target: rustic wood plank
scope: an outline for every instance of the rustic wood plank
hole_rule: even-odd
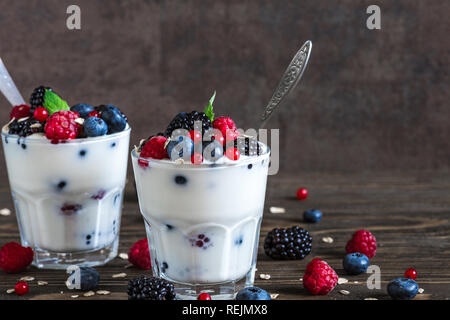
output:
[[[417,280],[424,293],[418,295],[415,299],[450,299],[450,293],[450,195],[450,177],[447,173],[439,174],[422,173],[407,175],[351,175],[304,174],[296,176],[275,176],[269,178],[265,213],[261,231],[256,280],[255,284],[272,293],[279,293],[278,299],[362,299],[367,298],[388,299],[385,287],[390,280],[403,274],[404,270],[411,266],[417,269],[419,276]],[[129,279],[143,273],[135,268],[125,268],[127,261],[117,258],[105,266],[97,268],[101,275],[100,290],[108,290],[112,294],[84,297],[82,292],[70,291],[63,285],[67,275],[63,271],[41,270],[31,267],[20,274],[13,275],[0,272],[0,299],[126,299],[126,286]],[[366,285],[368,274],[347,277],[342,268],[342,259],[346,242],[354,231],[361,228],[370,229],[377,238],[379,248],[371,263],[381,266],[382,290],[369,290]],[[309,230],[314,239],[312,252],[304,261],[275,261],[264,255],[261,245],[265,236],[273,227],[299,225]],[[313,297],[306,292],[300,280],[309,261],[316,256],[324,258],[340,275],[350,281],[339,286],[327,296]],[[129,183],[123,215],[119,252],[126,252],[135,241],[145,236],[144,224],[140,215],[133,185]],[[19,237],[14,212],[9,216],[0,216],[0,245],[10,241],[18,241]],[[24,275],[36,277],[30,284],[30,293],[24,297],[6,293],[6,289],[13,288],[16,281]],[[319,224],[307,224],[302,222],[302,212],[310,208],[319,208],[325,213]],[[12,208],[7,182],[3,181],[0,190],[0,208]],[[301,202],[295,199],[295,190],[301,186],[306,186],[311,194],[307,200]],[[269,214],[269,206],[278,206],[286,208],[286,214]],[[320,238],[329,236],[335,240],[332,244],[322,242]],[[259,279],[260,273],[271,274],[271,280]],[[112,274],[127,273],[126,278],[113,278]],[[47,286],[37,286],[37,280],[49,282]],[[348,290],[350,295],[342,295],[339,290]]]

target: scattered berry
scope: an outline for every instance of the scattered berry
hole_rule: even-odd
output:
[[[222,135],[225,139],[226,143],[236,140],[239,135],[239,133],[234,122],[231,118],[227,117],[220,117],[215,119],[213,123],[213,127],[221,131]]]
[[[36,108],[33,115],[35,119],[41,122],[45,122],[47,119],[49,115],[48,110],[43,107],[40,107]]]
[[[16,294],[20,295],[24,295],[28,293],[29,291],[29,287],[27,282],[23,281],[18,281],[20,282],[17,282],[14,288]]]
[[[151,262],[147,238],[143,238],[138,241],[132,245],[128,252],[128,259],[130,263],[139,268],[145,270],[149,270],[151,267]]]
[[[34,89],[31,95],[30,100],[30,107],[31,107],[30,111],[33,112],[34,112],[35,109],[41,106],[44,106],[44,100],[45,92],[46,90],[53,91],[50,87],[41,86],[39,87]]]
[[[146,142],[142,148],[141,154],[140,155],[145,158],[162,159],[168,158],[168,154],[166,149],[164,147],[167,140],[167,138],[162,136],[155,136],[150,139]]]
[[[182,158],[187,161],[190,159],[194,150],[194,143],[192,139],[186,136],[179,136],[174,140],[170,141],[167,146],[167,152],[171,160],[174,161],[180,158]]]
[[[99,282],[100,278],[99,274],[94,268],[88,267],[80,267],[80,287],[79,289],[83,291],[87,291],[92,290],[98,287]],[[73,284],[75,284],[75,279],[73,279]],[[75,272],[73,270],[72,274]]]
[[[351,275],[355,275],[360,274],[366,272],[370,264],[370,262],[367,256],[358,252],[354,253],[347,254],[344,258],[343,263],[344,270]]]
[[[51,140],[58,140],[75,139],[79,134],[81,130],[81,126],[74,121],[79,117],[78,113],[71,111],[62,110],[54,113],[47,119],[45,126],[45,133],[47,138]]]
[[[70,110],[78,113],[80,116],[81,117],[85,119],[90,115],[90,113],[94,111],[94,108],[90,105],[86,104],[82,103],[84,104],[78,104],[71,107]]]
[[[191,163],[197,165],[201,164],[203,161],[203,155],[200,153],[198,153],[194,152],[191,158]]]
[[[108,133],[115,133],[123,131],[126,127],[127,123],[127,119],[118,108],[112,105],[102,105],[97,107],[97,111],[99,111],[101,118],[105,121],[108,126]]]
[[[322,212],[318,210],[314,209],[308,209],[310,210],[306,210],[303,215],[306,222],[310,222],[315,223],[320,221],[322,217]]]
[[[414,280],[416,279],[418,274],[417,275],[417,271],[413,268],[410,268],[405,271],[405,278],[409,278]]]
[[[329,266],[326,262],[320,259],[313,259],[308,265],[305,273],[303,277],[303,285],[311,294],[316,295],[325,295],[332,291],[335,287],[338,280],[338,276],[334,269]]]
[[[298,226],[294,226],[290,228],[275,228],[267,234],[264,243],[265,254],[274,259],[285,260],[303,259],[310,253],[312,246],[312,237],[310,236],[308,231]]]
[[[305,188],[299,188],[296,193],[297,199],[301,200],[305,200],[308,196],[308,190]]]
[[[254,287],[248,287],[243,289],[238,292],[236,296],[236,300],[271,300],[270,294],[264,290],[258,287],[252,286]]]
[[[10,120],[14,118],[15,119],[19,119],[31,116],[30,107],[30,106],[23,104],[24,105],[20,105],[14,106],[10,113]]]
[[[370,259],[376,254],[376,247],[377,249],[376,239],[369,231],[363,230],[359,230],[354,233],[352,237],[347,243],[346,248],[346,252],[349,253],[359,252],[365,255]]]
[[[129,281],[128,286],[128,296],[130,300],[174,300],[176,295],[174,285],[168,281],[164,279],[160,279],[155,277],[148,277],[143,275]]]
[[[413,299],[416,295],[418,291],[419,287],[415,280],[411,279],[403,278],[398,278],[393,280],[388,284],[387,289],[388,293],[392,299],[397,300],[406,300]]]
[[[200,293],[198,297],[197,296],[197,300],[211,300],[211,296],[207,293]]]
[[[202,134],[211,127],[211,122],[204,112],[193,111],[189,113],[185,112],[182,112],[176,115],[171,121],[164,133],[164,136],[171,137],[173,131],[177,129],[185,129],[189,131],[198,128],[194,128],[196,120],[201,122]]]
[[[24,247],[19,244],[15,242],[9,242],[4,245],[0,250],[0,268],[4,271],[8,273],[17,273],[23,270],[30,265],[33,260],[34,255],[33,250],[29,247]]]
[[[108,127],[106,123],[103,119],[95,117],[88,117],[84,122],[84,127],[83,125],[84,133],[85,133],[87,137],[95,137],[105,135],[108,133]]]
[[[226,150],[226,157],[231,160],[235,161],[239,160],[240,156],[240,152],[237,148],[231,147]]]

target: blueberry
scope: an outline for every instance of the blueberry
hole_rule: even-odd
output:
[[[184,136],[179,136],[174,140],[170,141],[168,145],[167,146],[167,151],[169,156],[172,161],[174,161],[179,158],[183,158],[186,161],[190,161],[191,156],[194,150],[194,144],[191,138]]]
[[[85,120],[84,125],[84,133],[85,133],[87,137],[95,137],[105,135],[108,133],[108,126],[103,119],[95,117],[89,117]]]
[[[80,116],[81,117],[86,119],[89,115],[90,112],[94,111],[94,108],[90,105],[82,103],[83,104],[78,104],[71,107],[71,111],[73,111],[77,112]]]
[[[304,219],[306,222],[310,222],[315,223],[320,221],[322,217],[322,212],[318,210],[314,209],[309,209],[304,212]]]
[[[419,288],[417,283],[413,279],[407,278],[398,278],[393,280],[388,284],[387,289],[388,293],[392,299],[397,300],[406,300],[413,299],[417,293]]]
[[[368,267],[370,264],[370,262],[367,256],[363,254],[356,252],[358,253],[352,253],[348,254],[344,257],[343,264],[344,269],[347,273],[351,275],[355,275],[360,274],[366,272]]]
[[[187,178],[181,175],[177,175],[175,178],[176,185],[177,184],[183,185],[187,183]]]
[[[98,286],[100,277],[98,272],[94,269],[89,267],[80,267],[80,289],[84,291],[87,291],[95,289]],[[75,272],[73,270],[72,274]]]
[[[237,295],[236,296],[236,300],[271,300],[270,295],[264,290],[258,287],[248,287],[239,291]]]
[[[203,158],[209,161],[214,162],[221,158],[223,155],[223,147],[218,141],[214,140],[210,142],[203,142]]]
[[[127,122],[125,118],[118,108],[112,105],[107,105],[103,107],[102,108],[101,117],[107,124],[109,129],[108,133],[114,133],[123,131],[125,129]]]

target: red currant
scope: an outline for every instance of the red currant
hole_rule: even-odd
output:
[[[417,271],[413,268],[410,268],[405,271],[405,278],[410,278],[414,280],[416,279],[418,274],[417,275]]]
[[[231,147],[226,150],[226,157],[230,159],[235,161],[239,159],[240,157],[240,152],[237,148]]]
[[[305,200],[308,196],[308,190],[305,188],[299,188],[297,191],[296,195],[299,200]]]
[[[91,111],[88,115],[88,117],[95,117],[100,118],[100,113],[98,111],[94,110],[95,111]]]
[[[193,140],[194,144],[196,144],[201,141],[202,141],[202,136],[201,132],[200,132],[196,130],[193,130],[189,131],[189,137]]]
[[[195,152],[191,157],[191,163],[195,164],[197,165],[202,163],[203,161],[203,157],[201,153],[199,153]]]
[[[29,287],[27,283],[28,282],[23,281],[19,281],[15,286],[15,292],[19,295],[24,295],[28,293],[29,291]]]
[[[35,119],[36,119],[41,122],[45,122],[49,115],[48,110],[43,107],[40,107],[36,108],[33,115]]]
[[[211,300],[211,296],[207,293],[200,293],[200,294],[197,298],[197,300]]]

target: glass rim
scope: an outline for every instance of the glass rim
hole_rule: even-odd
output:
[[[257,156],[249,156],[245,159],[239,161],[216,164],[217,163],[204,163],[200,164],[184,163],[178,163],[169,159],[161,159],[144,158],[137,154],[137,147],[134,147],[131,153],[132,159],[141,160],[146,161],[150,167],[155,166],[166,167],[179,168],[191,170],[203,170],[220,169],[243,166],[254,163],[265,159],[269,157],[271,151],[269,146],[259,141],[257,142],[260,143],[265,147],[266,152]]]
[[[81,144],[82,143],[86,143],[103,142],[116,139],[118,137],[124,136],[128,134],[129,135],[131,131],[131,127],[127,124],[127,127],[122,131],[115,133],[96,137],[80,138],[63,140],[63,142],[57,143],[52,143],[52,141],[44,137],[46,139],[26,139],[30,136],[25,137],[21,137],[16,134],[10,134],[4,131],[2,126],[1,133],[2,137],[11,138],[11,139],[16,138],[26,141],[27,144],[41,144],[58,146],[65,145],[69,145],[77,143]]]

